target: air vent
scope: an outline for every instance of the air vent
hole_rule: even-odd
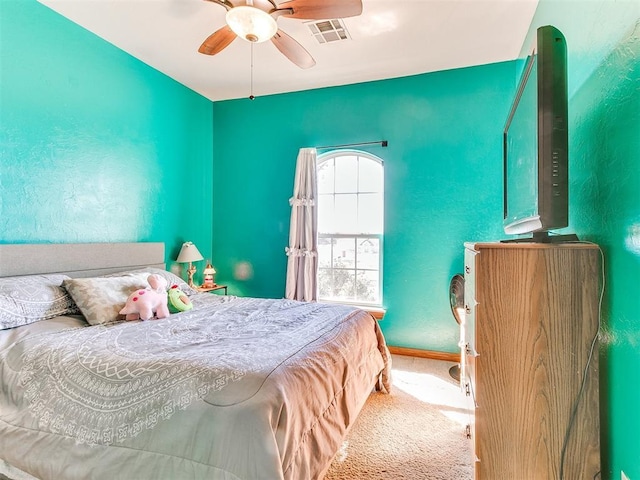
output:
[[[320,44],[322,44],[344,40],[350,39],[348,32],[341,19],[332,19],[330,20],[326,20],[307,22],[306,23],[312,34]]]

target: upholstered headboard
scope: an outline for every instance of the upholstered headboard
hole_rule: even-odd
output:
[[[73,277],[88,277],[132,269],[152,266],[158,268],[165,268],[164,251],[164,243],[149,242],[139,243],[87,243],[65,244],[20,244],[0,245],[0,277],[48,273],[63,273]]]

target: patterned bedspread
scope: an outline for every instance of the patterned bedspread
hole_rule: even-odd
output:
[[[315,478],[334,453],[355,413],[359,410],[380,371],[387,380],[388,354],[377,323],[366,313],[351,307],[283,300],[240,298],[203,294],[192,297],[195,309],[161,320],[69,328],[74,322],[59,321],[56,328],[35,324],[19,328],[31,328],[28,334],[0,337],[0,458],[41,478],[86,478],[87,468],[68,464],[75,461],[69,449],[80,451],[82,459],[95,458],[91,476],[96,478],[96,466],[113,478],[205,478]],[[147,466],[138,459],[133,471],[113,473],[104,460],[123,462],[134,450],[149,452]],[[63,451],[59,466],[54,459],[44,468],[37,457]],[[16,448],[10,436],[21,442],[45,438],[41,446]],[[247,448],[251,451],[236,454],[234,450]],[[251,457],[257,464],[245,464]],[[161,437],[171,431],[172,438]]]

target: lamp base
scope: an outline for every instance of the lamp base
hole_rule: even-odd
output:
[[[191,261],[189,264],[189,268],[187,269],[188,277],[188,286],[194,289],[199,288],[194,284],[193,277],[197,270],[193,265]]]

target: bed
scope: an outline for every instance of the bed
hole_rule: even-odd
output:
[[[321,479],[372,389],[389,390],[390,357],[378,324],[367,312],[350,306],[217,295],[192,291],[180,278],[164,268],[164,244],[154,243],[92,244],[0,245],[0,476],[46,479],[215,479],[234,480]],[[188,294],[194,308],[159,320],[125,321],[114,319],[125,295],[152,273],[159,274]]]

